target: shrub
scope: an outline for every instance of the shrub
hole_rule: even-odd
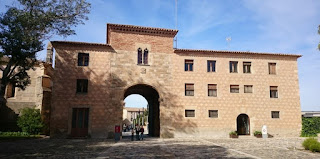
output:
[[[309,118],[303,117],[302,120],[302,127],[301,136],[304,137],[313,137],[317,136],[318,133],[320,133],[320,118]]]
[[[30,136],[29,133],[25,132],[0,132],[0,137],[29,137]]]
[[[318,142],[313,144],[312,143],[309,147],[309,151],[310,150],[313,152],[320,152],[320,143]]]
[[[44,126],[43,121],[42,123],[40,111],[39,109],[29,108],[23,108],[17,122],[18,126],[22,129],[23,132],[26,132],[30,134],[40,134],[41,131]]]
[[[303,141],[305,142],[302,143],[303,147],[307,150],[310,150],[310,147],[311,145],[320,144],[317,140],[318,139],[313,138],[309,138]]]
[[[254,134],[254,136],[258,135],[262,135],[262,132],[260,131],[255,131]]]
[[[238,135],[236,131],[232,131],[228,134],[231,135]]]

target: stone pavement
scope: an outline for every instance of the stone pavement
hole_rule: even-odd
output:
[[[286,158],[290,159],[297,158],[320,158],[320,153],[314,153],[303,150],[301,144],[305,138],[279,138],[259,139],[251,137],[253,138],[237,139],[197,139],[193,138],[177,139],[170,139],[148,138],[143,141],[130,141],[129,139],[125,139],[115,144],[111,148],[100,154],[98,158],[254,158],[258,159],[263,158]]]
[[[42,139],[11,141],[0,141],[0,158],[83,158],[162,158],[253,158],[257,159],[262,158],[286,158],[290,159],[295,158],[320,158],[320,153],[314,153],[304,150],[301,144],[305,138],[279,138],[259,139],[251,137],[252,138],[245,138],[233,139],[225,138],[221,139],[189,138],[168,139],[152,138],[146,138],[142,141],[130,141],[130,138],[125,138],[119,142],[115,143],[114,140],[96,139],[50,139],[48,138]]]

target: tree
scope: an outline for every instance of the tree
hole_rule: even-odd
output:
[[[88,19],[87,15],[89,12],[90,4],[84,0],[17,0],[20,3],[19,8],[13,6],[9,7],[6,13],[0,15],[0,52],[2,77],[0,87],[0,100],[1,104],[0,107],[4,105],[5,101],[4,97],[6,86],[10,83],[23,90],[30,82],[30,78],[27,72],[28,70],[33,69],[34,64],[37,62],[35,57],[36,53],[44,49],[44,41],[55,35],[63,36],[64,37],[75,34],[74,27],[80,24],[84,24],[84,20]]]
[[[33,135],[36,135],[41,133],[44,126],[43,121],[42,123],[40,111],[39,109],[31,108],[23,108],[21,112],[21,114],[18,119],[17,124],[22,130],[24,132],[26,132]]]

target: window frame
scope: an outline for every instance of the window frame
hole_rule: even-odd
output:
[[[89,53],[87,53],[79,52],[78,55],[78,61],[77,66],[84,67],[88,67],[89,65],[90,60],[90,56]],[[87,60],[87,65],[86,62],[86,58]]]
[[[185,109],[185,116],[183,117],[188,118],[195,118],[196,116],[196,114],[195,109]],[[187,116],[187,111],[192,111],[193,112],[193,116]]]
[[[192,59],[185,59],[184,61],[185,67],[184,68],[185,72],[193,72],[194,68],[193,65],[194,67],[194,60]]]
[[[244,93],[253,93],[253,85],[244,85]],[[246,92],[247,88],[246,90],[246,86],[250,86],[249,87],[251,86],[251,92]]]
[[[271,111],[271,118],[274,119],[280,119],[280,111]],[[274,114],[275,113],[277,114]]]
[[[86,94],[88,93],[89,81],[88,79],[77,79],[76,84],[76,94]],[[85,85],[81,86],[81,83]],[[81,87],[83,88],[78,88],[78,86]]]
[[[207,60],[207,72],[216,72],[216,60]]]
[[[217,97],[217,84],[208,84],[208,97],[213,97]],[[215,91],[215,96],[214,95],[210,95],[210,91]],[[211,87],[211,88],[210,89],[210,87]],[[213,87],[213,88],[212,89],[212,87]],[[215,88],[214,89],[214,87],[215,87]],[[213,92],[213,94],[214,94],[214,93]]]
[[[229,61],[229,72],[232,73],[238,73],[238,61]]]
[[[273,62],[269,62],[268,65],[269,75],[277,75],[277,63]],[[271,66],[273,66],[274,64],[274,69],[271,68]],[[273,69],[274,71],[275,72],[272,71]]]
[[[238,85],[230,85],[230,93],[240,93],[240,86]],[[235,89],[239,90],[237,92],[231,91],[233,90],[237,90]],[[239,88],[233,88],[231,87],[236,87],[237,86]]]
[[[243,73],[247,74],[251,74],[252,72],[251,68],[252,64],[252,62],[246,61],[244,62],[243,63]]]
[[[185,96],[194,96],[194,84],[192,83],[185,83]],[[189,90],[187,86],[191,86],[192,84],[193,89],[191,90],[190,88]],[[192,92],[192,95],[191,95],[188,93],[186,92]]]
[[[269,87],[270,93],[270,98],[279,98],[279,95],[278,86],[271,86]],[[275,96],[273,96],[274,94],[275,92]]]
[[[208,110],[208,117],[211,118],[219,118],[219,111],[217,110]],[[210,112],[216,112],[216,116],[210,116]]]

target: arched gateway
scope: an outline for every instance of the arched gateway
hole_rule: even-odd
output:
[[[250,135],[250,122],[249,118],[247,114],[240,114],[237,118],[237,131],[238,135]]]
[[[159,93],[151,86],[143,84],[139,84],[132,86],[127,89],[124,94],[124,99],[128,96],[132,94],[138,94],[142,96],[148,101],[149,110],[148,122],[149,120],[149,134],[150,136],[159,137],[160,135],[160,131],[159,104]]]

